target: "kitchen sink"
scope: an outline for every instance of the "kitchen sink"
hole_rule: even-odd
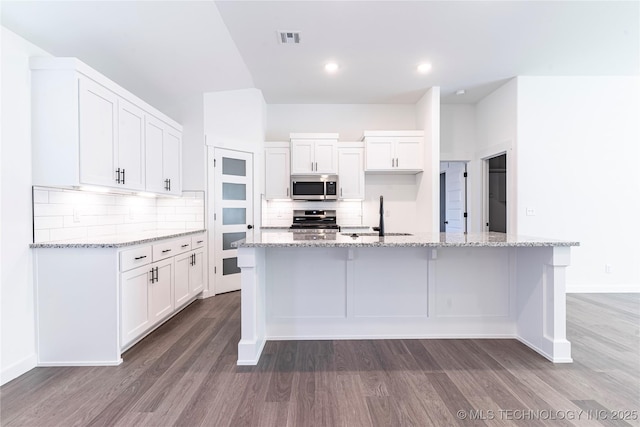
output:
[[[355,238],[360,237],[364,237],[377,236],[380,234],[377,232],[367,232],[363,233],[340,233],[343,235],[353,237]],[[383,236],[410,236],[413,234],[407,233],[389,233],[385,232]]]

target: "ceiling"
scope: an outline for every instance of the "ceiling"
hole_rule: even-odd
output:
[[[55,56],[76,56],[153,105],[172,111],[186,99],[205,92],[252,87],[261,89],[267,103],[415,103],[432,85],[441,87],[443,102],[474,103],[510,78],[519,75],[640,75],[640,1],[545,2],[541,1],[256,1],[2,1],[2,24]],[[300,45],[279,45],[276,31],[301,31]],[[322,67],[331,59],[340,64],[338,72],[329,76]],[[418,74],[415,67],[421,62],[430,62],[433,68],[429,74]],[[460,97],[453,94],[462,88],[467,92]]]

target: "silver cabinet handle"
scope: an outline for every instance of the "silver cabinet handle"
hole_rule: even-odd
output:
[[[203,240],[200,240],[196,242],[198,244],[203,243]]]
[[[287,187],[286,190],[286,196],[289,197],[289,187]]]
[[[341,186],[340,191],[340,195],[342,198],[343,194],[343,190]]]
[[[142,255],[144,256],[135,257],[134,260],[138,260],[143,259],[147,257],[146,255]]]
[[[190,244],[185,244],[180,246],[183,248],[190,246],[188,245]]]
[[[311,162],[311,166],[312,172],[314,169],[314,164],[315,163]]]
[[[165,249],[167,250],[163,250],[160,252],[165,253],[169,252],[172,250],[170,249]]]
[[[317,161],[315,164],[315,170],[317,173],[318,170]]]

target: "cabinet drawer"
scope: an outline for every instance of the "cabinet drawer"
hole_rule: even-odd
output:
[[[206,236],[203,232],[203,234],[199,234],[191,237],[191,248],[194,249],[205,246],[206,240]]]
[[[136,267],[142,266],[150,263],[152,256],[152,251],[151,246],[145,246],[137,248],[124,251],[120,252],[120,271],[124,272]]]
[[[174,243],[176,249],[174,255],[186,252],[191,250],[192,244],[191,237],[187,237],[177,240],[175,240]]]
[[[176,240],[167,240],[169,241],[164,241],[153,245],[153,261],[155,262],[175,255],[180,252],[176,248],[177,242]]]

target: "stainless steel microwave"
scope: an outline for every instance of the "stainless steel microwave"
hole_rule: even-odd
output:
[[[291,179],[292,199],[297,200],[338,200],[338,175],[293,175]]]

